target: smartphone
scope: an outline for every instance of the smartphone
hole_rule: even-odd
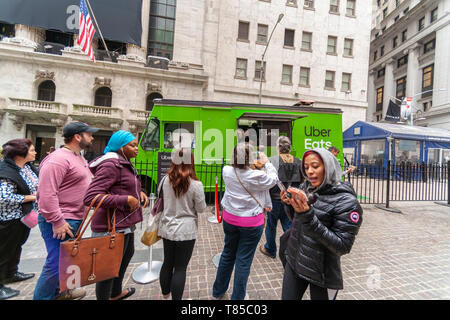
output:
[[[292,196],[286,189],[283,183],[279,180],[277,180],[277,184],[280,189],[281,190],[286,192],[286,196],[289,198],[292,198]]]

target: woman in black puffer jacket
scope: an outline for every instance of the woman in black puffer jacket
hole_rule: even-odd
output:
[[[287,248],[284,253],[286,258],[285,272],[283,281],[282,300],[294,300],[301,299],[308,286],[310,287],[311,300],[328,299],[327,289],[339,290],[343,288],[342,274],[340,264],[340,256],[349,253],[351,249],[362,222],[362,215],[363,211],[357,200],[356,195],[351,185],[341,181],[342,171],[336,158],[326,149],[319,148],[308,151],[303,155],[302,170],[307,179],[301,188],[307,196],[297,196],[296,190],[289,188],[292,198],[286,197],[286,192],[281,191],[281,196],[293,223],[287,243]]]

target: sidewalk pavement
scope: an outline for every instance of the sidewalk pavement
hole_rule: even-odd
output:
[[[394,213],[378,209],[373,205],[364,205],[363,223],[350,254],[343,256],[341,262],[344,281],[344,289],[338,293],[337,300],[434,299],[450,299],[450,207],[443,206],[430,202],[391,202],[391,207],[400,209],[403,213]],[[213,257],[222,250],[224,240],[222,225],[209,222],[207,218],[212,216],[213,207],[208,207],[206,211],[199,215],[199,232],[192,258],[188,267],[186,283],[183,299],[210,300],[212,288],[217,270],[212,261]],[[257,249],[247,287],[247,292],[250,300],[279,300],[281,296],[283,269],[279,258],[273,259],[265,256]],[[31,300],[37,280],[46,256],[45,247],[37,227],[32,230],[28,240],[23,249],[19,270],[23,272],[35,272],[36,276],[30,280],[7,285],[21,291],[20,295],[10,300]],[[135,241],[136,252],[127,271],[124,281],[124,288],[135,287],[137,292],[129,299],[136,300],[162,300],[158,281],[143,285],[134,282],[132,276],[134,270],[149,259],[149,249],[139,241],[146,226],[137,226]],[[153,261],[162,260],[162,240],[153,247]],[[84,300],[95,300],[95,285],[86,286],[87,294]],[[277,244],[282,233],[280,225],[277,231]],[[259,244],[265,244],[264,233]],[[233,281],[228,292],[231,297]],[[309,291],[302,299],[309,299]]]

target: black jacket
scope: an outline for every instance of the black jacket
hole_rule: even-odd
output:
[[[304,180],[301,170],[301,162],[298,158],[294,157],[293,163],[285,163],[282,158],[278,155],[270,158],[270,161],[277,169],[278,176],[280,180],[284,185],[286,189],[291,186],[292,187],[298,188]],[[281,201],[280,194],[280,188],[276,185],[269,190],[272,201]]]
[[[362,215],[363,211],[357,200],[355,192],[349,183],[342,182],[335,186],[327,185],[317,191],[318,198],[309,211],[304,213],[295,213],[291,206],[286,206],[289,215],[293,216],[293,223],[287,244],[286,259],[298,276],[318,286],[338,290],[343,288],[343,283],[340,262],[340,256],[349,253],[351,249],[362,222]]]
[[[28,186],[21,176],[19,172],[20,168],[12,159],[7,158],[0,162],[0,179],[7,179],[16,185],[17,189],[17,194],[24,195],[30,195],[31,192]],[[33,202],[22,203],[22,211],[23,215],[29,214],[33,208]],[[33,164],[27,163],[37,176],[39,171]]]

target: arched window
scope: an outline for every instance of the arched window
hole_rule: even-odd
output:
[[[153,107],[154,103],[153,100],[156,99],[162,99],[163,97],[160,93],[156,92],[153,92],[147,96],[146,105],[146,109],[147,111],[151,111]]]
[[[97,106],[111,107],[112,101],[112,92],[110,88],[106,87],[102,87],[98,89],[97,89],[95,93],[95,100],[94,105]]]
[[[46,80],[39,85],[38,90],[38,100],[47,101],[55,101],[55,95],[56,87],[53,81],[49,80]]]

